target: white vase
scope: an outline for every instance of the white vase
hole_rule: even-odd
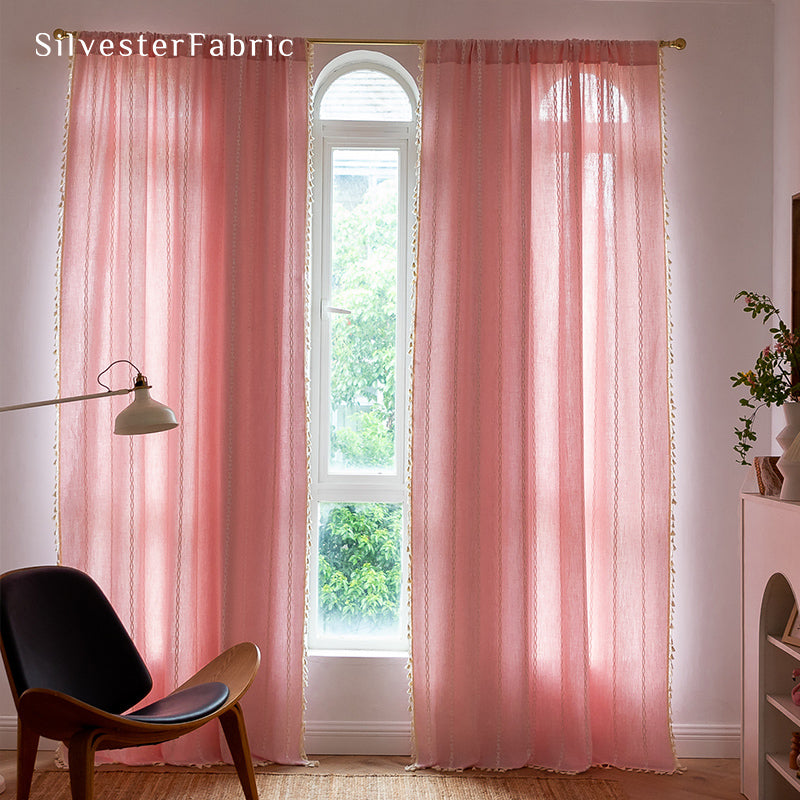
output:
[[[776,438],[781,447],[784,452],[795,440],[800,433],[800,402],[793,401],[782,404],[786,422],[786,427],[780,432]]]
[[[800,432],[794,440],[785,450],[783,454],[776,464],[784,479],[780,493],[781,500],[795,501],[800,501]]]
[[[782,500],[800,501],[800,402],[788,402],[783,404],[786,425],[776,438],[782,449],[783,453],[776,465],[784,478],[780,496]]]

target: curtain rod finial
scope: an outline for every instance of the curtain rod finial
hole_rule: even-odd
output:
[[[659,47],[667,47],[679,50],[682,50],[686,48],[687,44],[686,40],[681,37],[674,40],[667,41],[663,40],[659,42]]]

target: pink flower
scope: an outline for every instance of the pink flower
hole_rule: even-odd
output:
[[[777,354],[782,355],[788,352],[792,352],[796,346],[800,343],[800,338],[792,332],[786,334],[783,341],[779,342],[776,346],[775,350]]]

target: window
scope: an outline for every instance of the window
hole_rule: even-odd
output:
[[[577,89],[580,99],[572,97],[574,88],[571,80],[561,79],[554,85],[540,104],[539,115],[541,120],[559,120],[566,123],[571,121],[573,104],[578,105],[585,123],[596,124],[601,120],[605,122],[615,121],[626,123],[631,120],[627,102],[613,83],[606,79],[602,79],[587,71],[581,71],[577,81]]]
[[[539,119],[549,130],[553,121],[563,123],[559,141],[554,153],[553,186],[557,187],[558,173],[563,186],[580,181],[583,207],[599,209],[600,214],[583,216],[582,234],[585,279],[592,287],[602,267],[597,263],[598,253],[615,253],[616,225],[607,223],[618,216],[620,199],[617,194],[616,150],[620,143],[607,133],[612,130],[621,137],[632,121],[627,99],[608,74],[596,74],[587,67],[569,78],[558,79],[539,103]],[[575,135],[581,136],[581,157],[576,163],[573,151]],[[594,318],[587,307],[584,319]],[[585,292],[586,299],[594,295],[592,289]],[[575,125],[580,125],[580,134],[576,133]]]
[[[313,107],[312,300],[311,351],[312,495],[312,538],[310,580],[309,646],[314,649],[406,651],[407,647],[406,478],[408,411],[409,301],[416,173],[416,86],[400,65],[379,53],[350,53],[328,65],[318,78]]]

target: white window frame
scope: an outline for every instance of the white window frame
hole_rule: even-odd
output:
[[[314,89],[312,129],[313,186],[311,208],[310,398],[311,436],[311,531],[310,535],[308,649],[329,654],[336,652],[407,652],[408,575],[407,552],[408,490],[407,481],[410,354],[412,278],[414,253],[415,195],[417,176],[417,86],[406,70],[397,62],[382,53],[353,51],[334,60],[321,71]],[[329,367],[331,314],[341,312],[330,307],[332,171],[332,152],[339,148],[388,149],[398,151],[398,223],[395,433],[395,462],[393,471],[366,474],[329,471],[330,423],[328,390],[330,383]],[[387,641],[349,637],[340,641],[323,635],[315,626],[318,597],[318,540],[321,503],[359,503],[363,502],[400,504],[403,512],[403,572],[401,580],[400,621],[402,639]],[[377,70],[395,79],[408,95],[412,112],[411,121],[323,120],[318,118],[321,100],[328,87],[344,73],[364,69]]]

